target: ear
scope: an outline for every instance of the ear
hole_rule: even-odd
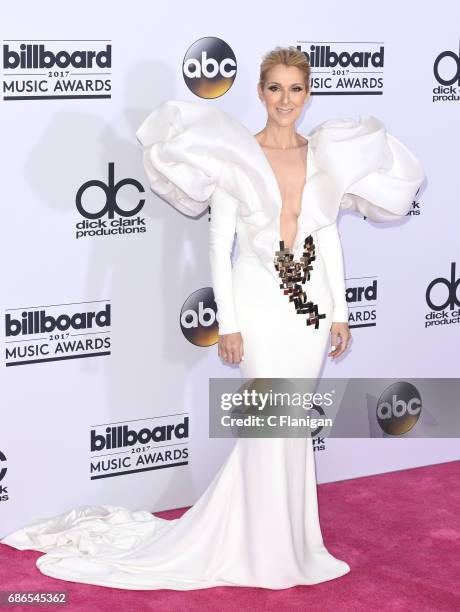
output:
[[[263,89],[260,83],[261,82],[258,82],[257,87],[257,91],[259,99],[263,102]]]

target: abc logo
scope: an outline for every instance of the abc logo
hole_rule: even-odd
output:
[[[460,277],[456,279],[456,274],[455,270],[456,266],[455,262],[451,262],[451,268],[450,279],[442,277],[436,278],[428,285],[426,292],[426,300],[428,305],[432,310],[441,311],[448,307],[452,310],[456,307],[460,306],[460,302],[458,294],[458,290],[460,283]],[[446,298],[438,303],[434,303],[432,296],[433,289],[438,286],[445,287],[446,291]]]
[[[406,382],[399,382],[392,385],[382,393],[378,401],[376,414],[379,425],[384,432],[390,435],[401,435],[406,433],[414,427],[420,416],[422,408],[422,402],[420,394],[414,385]]]
[[[448,86],[455,84],[460,85],[460,56],[452,51],[444,51],[436,57],[433,67],[433,72],[436,79],[441,85]]]
[[[218,98],[227,92],[235,80],[237,69],[236,57],[230,46],[223,40],[213,37],[205,37],[196,41],[188,48],[183,61],[183,74],[186,85],[194,94],[202,98],[209,99]]]
[[[191,294],[183,304],[180,315],[180,323],[183,334],[194,345],[203,347],[212,345],[218,342],[218,323],[216,315],[217,309],[212,288],[208,287],[197,290]]]
[[[114,212],[123,217],[130,217],[136,215],[143,207],[145,202],[144,198],[139,199],[134,206],[128,209],[124,209],[119,206],[117,199],[119,190],[125,186],[133,186],[140,193],[144,193],[144,189],[141,183],[135,179],[127,178],[121,180],[115,183],[114,174],[114,163],[109,161],[108,168],[108,179],[107,184],[99,180],[92,180],[85,183],[79,188],[76,197],[76,205],[77,209],[82,216],[89,219],[99,219],[107,214],[109,219],[114,219]],[[105,197],[105,201],[102,206],[96,205],[94,210],[87,210],[83,204],[83,196],[91,187],[101,191]]]

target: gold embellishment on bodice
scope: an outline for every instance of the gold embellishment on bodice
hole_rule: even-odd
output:
[[[295,309],[298,314],[307,314],[306,325],[314,325],[317,330],[319,326],[319,319],[325,318],[326,314],[319,314],[318,309],[318,305],[309,300],[305,290],[300,286],[310,279],[310,273],[313,269],[312,262],[316,260],[315,253],[315,244],[311,234],[305,237],[303,253],[302,257],[298,260],[294,259],[294,255],[291,249],[285,248],[283,240],[280,240],[280,250],[275,252],[274,265],[281,280],[280,289],[282,289],[284,294],[289,296],[289,301],[294,303]]]

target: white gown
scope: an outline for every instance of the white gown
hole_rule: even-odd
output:
[[[144,166],[152,189],[179,210],[192,217],[201,214],[211,203],[210,260],[220,333],[242,332],[246,359],[239,364],[242,377],[317,378],[328,346],[331,321],[348,321],[342,252],[336,221],[339,208],[356,210],[375,221],[395,220],[406,214],[425,175],[418,160],[401,142],[387,133],[383,124],[371,115],[356,120],[326,120],[308,136],[307,173],[293,254],[295,262],[301,260],[307,235],[315,250],[308,255],[310,278],[299,282],[300,297],[291,302],[281,287],[286,269],[275,265],[276,252],[280,250],[280,226],[281,194],[276,177],[261,146],[247,128],[211,104],[170,100],[155,108],[136,133],[144,149]],[[247,586],[281,589],[331,580],[350,572],[349,564],[334,557],[324,546],[318,516],[314,455],[311,438],[240,438],[200,499],[177,520],[164,520],[146,511],[134,511],[118,506],[81,506],[54,517],[39,520],[2,538],[1,542],[19,549],[33,549],[45,552],[36,563],[42,573],[59,579],[127,589],[163,589],[188,590],[221,586]],[[236,229],[239,254],[232,268],[230,255]]]

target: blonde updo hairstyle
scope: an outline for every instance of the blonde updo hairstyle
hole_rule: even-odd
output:
[[[263,88],[267,78],[268,71],[273,67],[280,64],[288,66],[295,66],[301,70],[304,76],[304,82],[307,94],[310,90],[310,64],[306,56],[303,52],[292,46],[286,47],[277,46],[272,50],[268,52],[263,56],[260,68],[260,74],[259,83],[261,88]]]

